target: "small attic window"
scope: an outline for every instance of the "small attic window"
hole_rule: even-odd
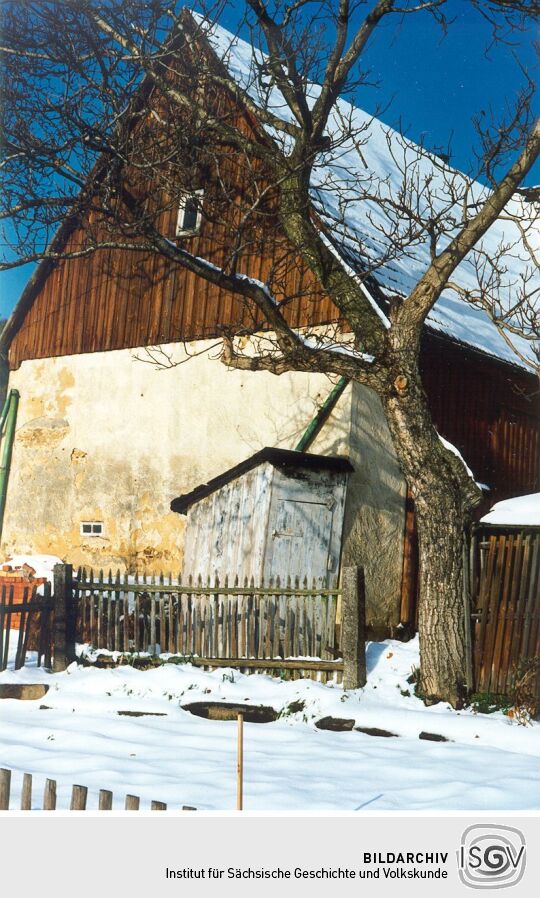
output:
[[[180,201],[176,229],[176,236],[191,235],[198,233],[200,229],[201,221],[202,198],[204,193],[202,188],[191,193],[183,195]]]
[[[104,530],[103,522],[91,521],[82,521],[80,524],[80,534],[84,536],[103,536]]]

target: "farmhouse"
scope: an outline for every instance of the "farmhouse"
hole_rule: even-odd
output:
[[[312,455],[349,460],[338,554],[366,567],[368,623],[388,630],[406,617],[415,588],[415,538],[413,509],[377,396],[358,383],[335,384],[324,374],[248,372],[225,369],[217,359],[223,329],[241,332],[246,312],[236,297],[160,256],[134,250],[102,249],[58,264],[43,262],[28,284],[3,333],[1,349],[10,366],[9,388],[20,394],[2,535],[4,553],[53,553],[73,563],[135,571],[179,570],[183,566],[185,518],[171,509],[171,500],[189,494],[265,449],[294,450],[300,445]],[[537,392],[529,346],[516,338],[517,354],[484,313],[449,290],[443,294],[427,321],[421,355],[425,387],[438,432],[459,450],[486,493],[486,503],[540,490],[540,428],[535,399]],[[296,296],[287,309],[291,324],[314,340],[324,325],[335,322],[345,336],[348,328],[299,260],[290,255],[283,271],[283,236],[270,233],[257,254],[246,254],[237,270],[264,283],[273,278],[280,262],[280,294]],[[220,226],[205,212],[213,175],[208,172],[206,181],[160,222],[161,231],[193,253],[220,266],[226,257]],[[343,101],[341,106],[370,137],[362,145],[362,165],[399,185],[396,147],[414,156],[420,174],[441,178],[442,164],[379,122]],[[393,297],[406,296],[428,262],[428,247],[421,245],[405,258],[388,259],[365,283],[382,315]],[[205,53],[225,59],[229,72],[247,93],[251,90],[249,46],[216,26],[204,40]],[[352,203],[347,223],[349,240],[334,248],[360,269],[362,256],[353,254],[354,235],[366,250],[377,237],[364,205]],[[321,171],[320,220],[337,215],[328,185],[340,178],[339,171],[360,172],[357,150],[344,147],[338,166]],[[55,248],[69,252],[84,245],[87,223],[69,219],[55,237]],[[484,249],[495,252],[504,235],[502,224],[486,235]],[[465,291],[474,279],[473,266],[463,263],[456,276]],[[511,275],[519,278],[520,254],[514,253]],[[526,200],[516,198],[527,218]]]

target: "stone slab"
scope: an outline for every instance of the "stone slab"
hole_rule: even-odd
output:
[[[202,718],[213,720],[236,720],[239,713],[243,713],[245,722],[261,723],[274,722],[277,718],[279,713],[269,706],[254,706],[246,704],[227,703],[217,702],[196,702],[184,705],[181,705],[182,709]]]
[[[5,683],[0,685],[0,699],[36,700],[42,698],[49,690],[49,686],[45,684],[31,684]]]

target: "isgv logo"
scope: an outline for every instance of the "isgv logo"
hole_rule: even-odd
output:
[[[513,886],[521,880],[525,871],[526,857],[526,841],[520,830],[506,825],[486,824],[476,824],[467,828],[462,835],[458,856],[459,875],[462,882],[468,887],[480,889],[484,888],[497,889]]]

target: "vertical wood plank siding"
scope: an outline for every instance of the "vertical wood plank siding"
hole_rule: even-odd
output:
[[[213,337],[219,334],[221,325],[240,327],[251,319],[247,305],[231,294],[195,276],[180,266],[150,253],[100,249],[90,257],[60,262],[49,276],[35,299],[10,347],[10,368],[15,369],[26,359],[51,357]],[[280,283],[276,290],[277,296],[306,294],[288,304],[287,315],[289,322],[296,327],[336,320],[339,316],[330,300],[323,296],[313,277],[302,269],[299,261],[292,256],[280,264]],[[206,220],[199,235],[182,241],[185,248],[221,267],[226,261],[222,241],[215,240],[213,235],[218,226]],[[283,254],[278,240],[269,235],[266,257],[247,255],[238,262],[238,270],[250,276],[265,280],[273,264]],[[84,234],[77,228],[68,240],[66,251],[75,251],[84,244]],[[171,211],[164,233],[174,236],[175,217]]]
[[[43,282],[10,346],[9,362],[16,369],[23,360],[215,337],[223,326],[240,327],[261,316],[243,300],[207,282],[178,265],[153,253],[133,250],[100,249],[88,257],[60,262]],[[271,211],[272,201],[269,197],[267,210],[236,266],[241,273],[270,282],[277,298],[294,297],[285,310],[292,326],[322,323],[340,317],[312,274],[308,272],[286,242]],[[182,247],[226,269],[241,215],[241,197],[250,207],[253,201],[249,185],[255,176],[259,189],[268,184],[258,161],[245,159],[238,153],[219,150],[218,172],[205,169],[203,215],[200,231],[196,236],[180,238]],[[141,94],[140,103],[149,113],[134,126],[133,165],[127,165],[123,176],[130,192],[143,198],[147,210],[156,209],[157,229],[174,240],[177,210],[168,191],[162,165],[152,166],[152,174],[140,175],[147,168],[137,165],[138,152],[145,161],[152,158],[155,130],[152,109],[177,124],[178,108],[167,108],[167,100],[153,89],[145,99]],[[199,81],[208,108],[227,119],[252,140],[257,140],[256,125],[240,103],[221,88],[215,89]],[[69,253],[114,237],[98,219],[96,211],[91,209],[83,226],[72,229],[63,247]],[[190,90],[194,90],[201,71],[185,56],[183,67],[174,77],[186,80]],[[224,207],[219,184],[227,185],[228,199]],[[210,66],[222,65],[214,59]],[[94,240],[87,238],[92,229]]]
[[[540,416],[538,387],[534,377],[468,351],[464,348],[429,336],[424,342],[421,358],[421,371],[435,425],[440,433],[454,444],[462,453],[477,480],[491,487],[485,503],[489,506],[498,499],[540,491]]]

